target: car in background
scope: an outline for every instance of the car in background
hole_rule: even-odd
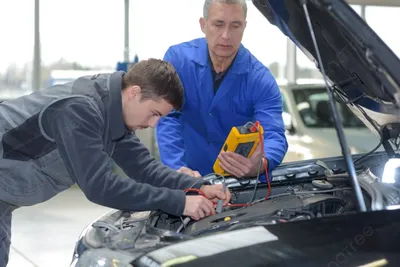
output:
[[[288,144],[288,150],[283,161],[284,162],[322,158],[341,155],[341,147],[337,135],[332,114],[329,105],[329,101],[325,86],[321,81],[320,83],[308,84],[280,85],[283,104],[283,116]],[[379,135],[371,132],[361,120],[344,104],[336,103],[340,116],[351,154],[359,154],[366,153],[375,148],[380,141]],[[377,150],[383,150],[382,146]]]
[[[325,91],[334,93],[336,102],[344,104],[352,113],[338,105],[339,113],[344,127],[333,128],[332,116],[327,113],[327,98],[322,88],[300,88],[283,91],[285,100],[289,101],[286,123],[288,131],[298,134],[298,139],[317,139],[322,135],[333,139],[335,134],[349,136],[349,131],[353,130],[360,133],[365,130],[380,136],[378,144],[383,144],[384,152],[372,150],[368,153],[350,156],[346,138],[340,138],[340,143],[316,143],[328,151],[335,151],[342,147],[342,156],[295,161],[282,164],[275,169],[265,183],[261,183],[258,178],[240,179],[233,177],[221,177],[211,174],[200,179],[208,180],[212,184],[223,183],[230,189],[232,196],[230,203],[220,212],[194,222],[190,217],[177,217],[158,210],[138,211],[111,210],[86,227],[76,243],[71,266],[109,267],[230,266],[324,266],[331,267],[354,266],[399,266],[400,258],[400,93],[400,61],[357,13],[343,0],[310,0],[306,1],[286,0],[253,0],[252,2],[271,24],[276,26],[310,57],[318,58],[318,68],[325,73],[330,85]],[[367,127],[362,127],[356,117]],[[387,27],[394,27],[390,21]]]

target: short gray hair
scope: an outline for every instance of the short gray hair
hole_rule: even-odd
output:
[[[217,2],[225,4],[238,4],[242,6],[244,13],[246,19],[247,15],[247,7],[246,0],[205,0],[203,8],[203,15],[204,19],[207,19],[208,17],[209,10],[211,6],[214,2]]]

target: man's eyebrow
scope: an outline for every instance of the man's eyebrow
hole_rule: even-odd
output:
[[[153,110],[153,112],[157,114],[158,116],[162,116],[162,113],[157,110]]]
[[[243,25],[242,21],[232,21],[231,24],[239,25]]]
[[[232,24],[237,24],[242,25],[243,23],[243,22],[239,20],[237,20],[229,22]],[[214,23],[226,23],[224,22],[226,21],[217,19],[212,22]]]

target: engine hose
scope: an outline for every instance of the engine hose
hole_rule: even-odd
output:
[[[369,183],[361,179],[360,178],[359,182],[362,189],[363,189],[370,195],[371,199],[371,209],[374,210],[382,210],[383,208],[383,196],[380,191]]]

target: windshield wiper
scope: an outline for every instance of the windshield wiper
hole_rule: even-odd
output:
[[[322,73],[329,98],[330,108],[332,112],[333,117],[336,130],[341,148],[343,156],[344,156],[349,175],[351,179],[350,180],[355,193],[356,202],[358,211],[364,212],[366,211],[366,207],[362,193],[362,191],[356,176],[356,172],[348,147],[341,121],[333,96],[333,92],[328,84],[324,68],[318,46],[313,28],[308,10],[307,4],[307,0],[299,0],[303,8],[311,36],[314,46],[321,72]]]

